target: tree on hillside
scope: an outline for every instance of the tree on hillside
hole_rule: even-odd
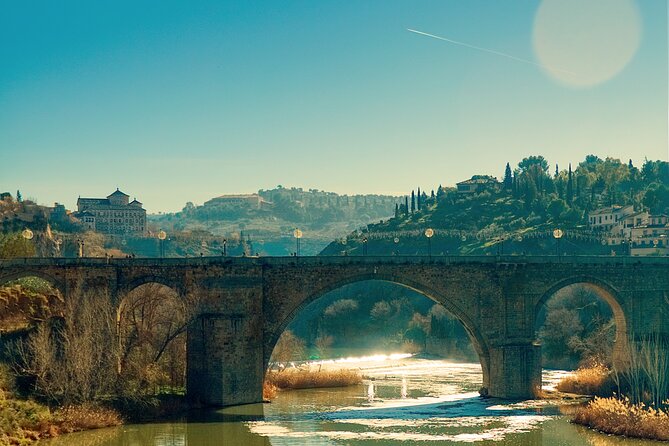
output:
[[[405,196],[405,204],[404,209],[405,207],[405,213],[408,217],[409,213],[409,211],[408,196]]]
[[[548,168],[549,166],[547,161],[544,157],[539,155],[540,156],[531,156],[524,158],[519,162],[518,167],[521,173],[531,172],[530,171],[535,168],[539,168],[541,172],[546,173],[548,172]]]
[[[504,190],[509,191],[512,189],[513,185],[512,171],[511,170],[510,165],[507,161],[506,165],[503,183]]]
[[[441,184],[440,184],[437,190],[437,194],[436,195],[438,200],[440,200],[445,194],[444,188],[443,188]]]
[[[518,165],[518,169],[521,176],[527,181],[533,182],[537,193],[543,194],[546,190],[547,179],[549,179],[548,174],[548,170],[549,166],[547,160],[542,156],[530,156],[523,159]]]
[[[538,193],[537,188],[534,181],[525,181],[525,205],[526,209],[530,210],[537,197]]]
[[[17,202],[21,202],[23,201],[22,196],[20,192],[20,190],[17,190],[16,196],[16,200]]]
[[[395,205],[394,217],[397,218],[399,217],[399,205],[397,202]]]
[[[411,196],[411,213],[414,213],[416,208],[416,203],[415,194],[413,190],[412,189]]]
[[[33,257],[36,253],[35,244],[33,240],[27,240],[19,233],[15,233],[13,234],[0,234],[0,259],[6,259],[24,257]]]
[[[643,202],[644,206],[648,207],[653,213],[666,213],[669,209],[669,187],[662,184],[655,183],[644,195]]]
[[[421,211],[421,192],[420,187],[418,187],[417,198],[417,210]]]
[[[570,162],[569,167],[568,173],[567,192],[567,196],[566,198],[567,204],[571,206],[573,201],[573,176],[571,164]]]

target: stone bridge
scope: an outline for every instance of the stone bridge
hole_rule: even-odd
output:
[[[541,386],[541,355],[535,332],[537,315],[542,304],[560,289],[573,284],[582,284],[594,290],[612,308],[617,328],[616,353],[622,353],[627,339],[633,340],[651,334],[669,337],[669,258],[517,256],[445,257],[362,257],[287,257],[247,258],[217,257],[170,259],[20,259],[0,261],[0,284],[25,276],[38,276],[52,283],[65,297],[78,286],[105,291],[118,307],[128,292],[143,284],[154,282],[173,288],[182,296],[199,294],[195,319],[187,331],[187,392],[190,398],[209,405],[224,406],[258,402],[262,400],[262,382],[273,349],[281,333],[306,305],[328,292],[347,284],[368,280],[388,281],[412,289],[441,304],[464,325],[479,356],[483,372],[483,386],[492,397],[525,398],[533,396]]]

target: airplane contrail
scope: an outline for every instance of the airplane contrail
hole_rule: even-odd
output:
[[[454,40],[439,36],[408,28],[407,31],[433,38],[469,48],[493,54],[511,59],[520,62],[537,66],[548,69],[555,70],[574,75],[575,73],[569,71],[547,66],[530,60],[524,59],[505,53],[490,49],[480,47]]]

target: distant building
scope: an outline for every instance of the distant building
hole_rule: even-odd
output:
[[[140,235],[146,233],[146,210],[142,208],[142,203],[136,200],[129,202],[129,196],[121,191],[117,187],[117,190],[105,198],[79,198],[77,201],[78,211],[75,215],[81,222],[85,228],[106,234],[123,235],[127,234]]]
[[[53,207],[50,211],[50,220],[53,221],[59,222],[67,220],[68,216],[67,211],[64,205],[56,202]]]
[[[456,184],[458,193],[467,194],[479,193],[488,190],[497,190],[500,186],[500,182],[494,177],[487,175],[475,175],[470,179],[460,182]]]
[[[588,222],[591,229],[602,231],[610,231],[613,227],[617,225],[619,220],[634,213],[634,208],[631,204],[627,206],[614,206],[596,209],[588,213]]]
[[[632,228],[630,233],[631,249],[631,255],[638,255],[642,256],[653,255],[658,255],[662,256],[669,255],[669,216],[663,215],[650,215],[647,224],[637,227]]]
[[[265,201],[259,194],[238,194],[236,195],[223,195],[214,198],[204,203],[205,206],[217,206],[234,207],[255,208],[259,208],[263,205],[271,203]]]
[[[603,243],[613,246],[624,247],[622,252],[634,256],[664,256],[669,255],[669,216],[663,214],[659,215],[653,215],[645,211],[634,212],[633,206],[613,206],[594,210],[588,214],[588,221],[591,229],[604,233]]]

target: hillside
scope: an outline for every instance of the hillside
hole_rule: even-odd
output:
[[[669,163],[662,161],[646,161],[641,169],[619,160],[608,158],[603,160],[591,154],[574,169],[556,170],[554,174],[549,173],[549,164],[542,156],[533,156],[523,159],[514,171],[508,165],[502,182],[491,182],[476,192],[465,192],[439,186],[435,194],[413,194],[398,209],[395,217],[383,222],[369,225],[365,230],[352,232],[347,237],[334,241],[323,251],[322,255],[385,255],[454,254],[554,254],[559,250],[563,254],[610,254],[612,250],[622,252],[622,247],[603,246],[600,234],[590,231],[587,225],[587,212],[604,206],[632,204],[637,209],[647,209],[654,213],[667,213],[669,209]],[[553,229],[563,229],[564,235],[559,242],[553,237]],[[429,241],[425,235],[426,228],[434,229],[434,235]]]
[[[169,233],[199,232],[207,248],[211,242],[204,239],[222,239],[235,240],[235,246],[240,246],[240,238],[252,244],[251,252],[266,255],[289,255],[295,251],[295,241],[292,234],[295,228],[300,228],[304,233],[300,252],[305,255],[316,254],[332,240],[368,224],[391,216],[399,197],[376,195],[343,195],[311,189],[306,191],[300,188],[286,188],[279,186],[270,190],[260,190],[257,194],[257,205],[252,195],[240,196],[225,196],[214,198],[198,206],[188,202],[181,212],[148,216],[151,227],[163,229]]]

